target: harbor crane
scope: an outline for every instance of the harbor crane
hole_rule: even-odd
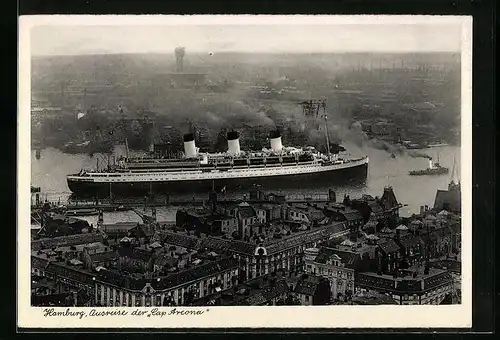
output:
[[[298,104],[302,106],[304,115],[307,117],[320,117],[324,119],[327,154],[329,156],[331,155],[330,146],[328,127],[327,120],[327,115],[326,110],[327,102],[325,98],[320,99],[312,99],[300,101]]]

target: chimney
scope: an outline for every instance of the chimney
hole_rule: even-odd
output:
[[[216,209],[217,203],[217,193],[216,191],[212,191],[210,194],[210,200],[211,204],[212,214],[214,214]]]
[[[156,209],[153,207],[152,210],[152,217],[155,222],[157,221]]]
[[[236,131],[231,131],[227,133],[228,151],[229,154],[235,156],[239,155],[240,153],[239,133]]]
[[[276,152],[281,152],[282,148],[282,144],[280,131],[279,130],[275,130],[270,132],[270,145],[272,150]]]
[[[420,215],[423,215],[425,211],[424,208],[424,206],[420,206]]]
[[[328,198],[330,202],[336,202],[336,194],[334,190],[333,189],[329,189],[328,192]]]
[[[197,154],[197,152],[193,133],[186,133],[188,134],[184,134],[183,138],[184,142],[184,149],[185,157],[188,158],[196,158]]]
[[[98,220],[97,225],[100,230],[103,226],[103,212],[100,208],[98,211]]]
[[[352,230],[349,234],[349,237],[350,241],[355,242],[357,242],[357,232],[353,231]]]
[[[183,47],[176,47],[174,51],[176,59],[176,71],[178,72],[182,72],[183,70],[183,60],[185,53],[185,48]]]

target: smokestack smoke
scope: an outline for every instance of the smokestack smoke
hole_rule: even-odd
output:
[[[432,160],[432,157],[424,153],[418,152],[412,150],[408,150],[407,152],[408,156],[415,158],[426,158],[424,159]]]
[[[174,50],[176,61],[176,66],[177,72],[182,72],[183,70],[183,60],[185,53],[185,48],[183,47],[178,47]]]

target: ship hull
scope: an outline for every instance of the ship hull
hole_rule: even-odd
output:
[[[255,177],[208,179],[198,180],[168,181],[111,183],[107,182],[82,182],[68,178],[68,186],[75,196],[84,197],[109,197],[111,192],[113,196],[142,196],[152,194],[181,194],[208,192],[213,188],[218,191],[222,190],[233,191],[249,189],[259,187],[265,190],[270,189],[291,189],[324,188],[342,184],[353,183],[365,183],[368,171],[368,163],[359,164],[359,165],[326,171],[309,173],[274,176],[270,177]]]

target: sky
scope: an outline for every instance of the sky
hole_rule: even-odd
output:
[[[31,28],[31,55],[69,55],[125,53],[172,53],[176,46],[185,46],[187,51],[195,53],[242,52],[287,53],[369,52],[459,52],[461,47],[461,24],[394,24],[354,24],[254,25],[232,25],[228,24],[218,25],[137,25],[51,25],[35,26]]]

